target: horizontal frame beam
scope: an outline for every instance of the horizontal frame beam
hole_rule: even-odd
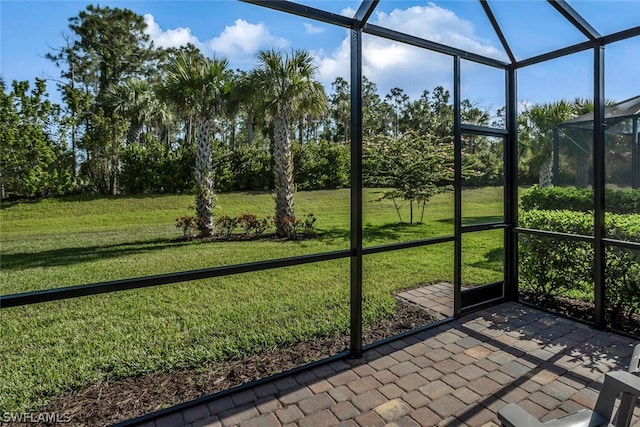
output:
[[[525,67],[569,55],[577,53],[591,49],[599,43],[591,41],[587,41],[539,55],[523,60],[519,61],[514,64],[516,69]]]
[[[363,255],[368,255],[378,253],[386,252],[403,249],[419,247],[443,243],[452,242],[455,240],[455,236],[443,236],[445,237],[432,238],[417,240],[406,242],[375,246],[366,248],[363,249]]]
[[[363,29],[365,33],[376,36],[423,48],[440,53],[452,56],[458,56],[463,59],[490,66],[502,69],[506,69],[510,64],[506,62],[476,54],[459,49],[435,42],[430,41],[376,25],[366,24]]]
[[[595,237],[591,236],[579,235],[567,233],[557,232],[545,230],[533,229],[519,227],[515,227],[514,230],[517,233],[521,234],[536,235],[542,237],[554,238],[591,243],[593,244],[595,241]]]
[[[249,263],[159,275],[82,285],[0,296],[0,308],[6,308],[67,299],[85,296],[129,290],[225,276],[312,263],[347,258],[352,254],[350,250],[339,251]]]
[[[499,229],[507,229],[509,226],[509,224],[503,223],[485,223],[481,224],[476,224],[472,225],[462,226],[461,233],[477,232],[494,230]]]
[[[463,134],[470,134],[487,136],[506,137],[509,133],[506,129],[494,128],[482,126],[461,123],[461,130]]]
[[[516,69],[540,63],[545,61],[580,52],[593,48],[596,46],[605,45],[635,37],[640,36],[640,26],[636,26],[625,30],[601,37],[592,41],[587,41],[539,55],[523,60],[516,62],[514,65]]]
[[[356,21],[357,20],[308,6],[305,6],[294,2],[283,0],[239,0],[243,2],[260,6],[277,11],[284,12],[303,17],[343,27],[350,28],[355,25]]]
[[[634,242],[615,240],[616,239],[603,238],[603,243],[608,247],[619,247],[633,250],[637,250],[640,251],[640,242]]]

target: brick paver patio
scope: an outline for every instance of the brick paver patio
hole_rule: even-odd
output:
[[[398,293],[396,297],[401,300],[415,304],[425,308],[433,314],[437,320],[446,318],[453,315],[454,294],[454,285],[451,283],[441,282],[435,284],[412,289]]]
[[[582,408],[594,406],[605,372],[615,369],[625,369],[635,343],[632,339],[608,332],[596,331],[582,324],[514,303],[505,303],[486,310],[466,315],[461,318],[369,350],[359,359],[334,361],[289,377],[265,383],[156,420],[145,425],[158,427],[183,425],[195,427],[205,426],[276,427],[282,426],[317,427],[338,425],[355,427],[396,426],[491,426],[499,424],[495,412],[508,402],[517,402],[539,419],[548,420]],[[632,425],[640,426],[638,407]]]

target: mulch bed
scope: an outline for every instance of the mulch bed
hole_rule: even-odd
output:
[[[594,318],[595,308],[594,303],[582,301],[560,296],[541,298],[535,293],[520,292],[520,296],[522,300],[544,308],[545,309],[563,316],[588,322],[594,322]],[[631,316],[627,316],[616,313],[614,309],[608,308],[605,314],[608,328],[618,331],[622,331],[636,336],[640,336],[640,316],[636,314]]]
[[[344,351],[349,348],[349,335],[332,338],[322,338],[300,343],[292,347],[267,351],[238,360],[216,363],[196,368],[122,379],[92,385],[82,389],[62,394],[53,398],[47,406],[39,409],[37,413],[49,413],[68,414],[72,422],[64,425],[87,426],[98,426],[109,425],[188,401],[297,367]],[[397,312],[391,317],[382,320],[363,331],[363,342],[370,343],[411,330],[431,322],[436,319],[431,313],[421,308],[401,301],[397,301]]]

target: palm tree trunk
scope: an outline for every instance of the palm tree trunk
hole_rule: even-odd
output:
[[[282,107],[273,121],[273,133],[274,179],[276,206],[276,235],[280,237],[290,237],[290,230],[285,218],[289,217],[294,218],[294,208],[293,197],[294,189],[292,149],[289,132],[289,112],[287,107]]]
[[[539,182],[539,186],[543,188],[551,187],[552,183],[553,173],[553,159],[551,158],[544,162],[540,168]]]
[[[195,172],[196,188],[195,203],[196,201],[196,214],[199,219],[199,228],[201,236],[208,236],[214,233],[213,213],[215,192],[214,187],[212,165],[212,158],[210,141],[211,129],[211,120],[205,117],[198,117],[196,133],[197,144]]]

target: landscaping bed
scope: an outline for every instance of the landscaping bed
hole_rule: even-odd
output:
[[[543,298],[532,292],[524,292],[520,291],[520,296],[521,300],[527,302],[563,316],[591,323],[594,323],[594,318],[595,308],[593,303],[565,297],[558,296],[552,297],[547,296]],[[640,337],[640,315],[636,314],[632,314],[628,316],[621,315],[611,308],[607,308],[606,315],[607,327],[614,330],[619,331]]]
[[[109,425],[211,394],[297,367],[344,351],[349,348],[349,335],[330,338],[319,338],[303,342],[289,348],[275,349],[240,359],[189,369],[178,370],[96,384],[79,390],[58,395],[37,413],[56,412],[60,414],[69,414],[71,421],[68,425],[87,426]],[[376,323],[363,331],[363,342],[370,343],[411,330],[434,321],[434,317],[427,311],[414,305],[396,300],[397,313]],[[16,426],[23,425],[15,423],[9,425]]]

